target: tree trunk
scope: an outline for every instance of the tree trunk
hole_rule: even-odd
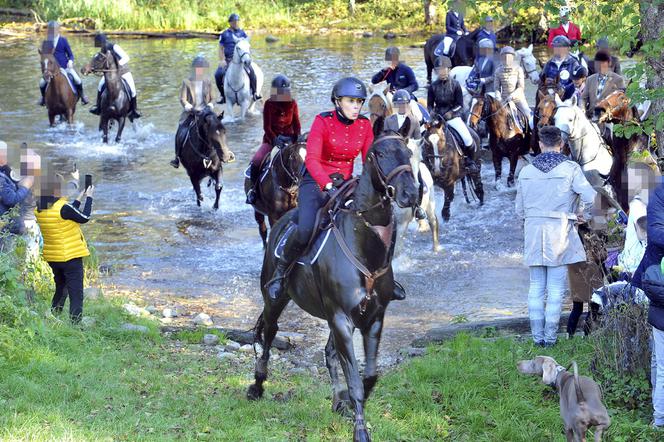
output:
[[[435,13],[435,8],[432,4],[432,0],[425,0],[423,1],[424,5],[424,9],[425,25],[428,26],[432,24],[434,15]]]
[[[664,34],[664,3],[660,0],[642,0],[640,3],[641,27],[641,36],[644,44],[649,42],[653,42],[661,39]],[[649,89],[660,89],[664,88],[664,51],[659,53],[647,54],[645,61],[652,70],[652,74],[648,75],[646,86]],[[652,118],[657,118],[664,110],[664,99],[659,99],[653,100],[650,114]],[[664,131],[656,131],[656,137],[659,157],[664,157]]]
[[[355,0],[349,0],[349,2],[348,6],[350,15],[353,16],[355,13]]]

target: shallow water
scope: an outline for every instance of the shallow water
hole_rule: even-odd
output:
[[[215,61],[217,47],[214,40],[145,39],[120,41],[132,58],[130,64],[139,92],[139,105],[144,117],[134,126],[128,124],[121,143],[102,144],[97,128],[97,118],[79,105],[73,130],[62,125],[49,129],[45,109],[36,106],[40,73],[36,39],[3,45],[0,57],[0,138],[14,146],[24,141],[54,161],[76,163],[82,173],[93,173],[96,186],[94,221],[84,228],[87,239],[97,247],[102,264],[114,270],[104,281],[115,289],[132,293],[157,293],[163,298],[194,298],[216,310],[215,321],[222,326],[250,328],[261,304],[258,282],[263,250],[251,209],[244,204],[243,171],[262,137],[262,117],[249,117],[245,122],[228,125],[228,142],[238,161],[224,167],[225,184],[218,213],[212,210],[213,188],[204,188],[205,200],[201,208],[196,207],[194,194],[185,171],[167,165],[173,154],[173,139],[181,109],[178,100],[179,87],[195,54],[203,53]],[[408,290],[408,300],[390,305],[384,334],[383,355],[408,345],[414,336],[454,318],[475,320],[525,314],[528,273],[521,263],[522,234],[520,222],[513,213],[514,190],[493,187],[493,167],[485,159],[483,171],[486,192],[486,205],[466,204],[459,188],[452,209],[452,221],[441,225],[441,252],[432,253],[429,233],[416,233],[412,224],[403,254],[396,260],[397,277]],[[318,112],[330,109],[329,92],[334,80],[352,73],[367,81],[382,66],[385,40],[303,36],[291,37],[270,45],[256,38],[252,54],[265,72],[266,82],[276,73],[285,73],[291,78],[305,131]],[[322,321],[312,320],[295,308],[288,308],[285,328],[304,329],[323,340],[327,333]],[[422,49],[406,47],[411,40],[398,40],[404,60],[414,68],[421,85],[426,84]],[[69,36],[79,69],[94,53],[91,38]],[[97,77],[83,79],[88,96],[94,97]],[[436,189],[438,215],[442,206],[441,191]],[[527,92],[531,97],[534,91],[529,83]]]

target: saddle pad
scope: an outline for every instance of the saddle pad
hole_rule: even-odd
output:
[[[448,130],[448,131],[452,136],[452,140],[455,148],[460,156],[464,156],[463,150],[460,148],[463,144],[463,139],[462,139],[460,134],[453,128],[451,126],[447,126]]]
[[[77,91],[74,83],[73,78],[70,74],[68,74],[66,70],[62,68],[60,68],[62,75],[64,75],[67,80],[72,91],[75,95],[77,95]]]
[[[260,171],[259,182],[262,183],[269,174],[273,161],[276,155],[279,151],[279,147],[274,147],[270,153],[270,154],[265,157],[262,162],[259,169]]]
[[[299,265],[313,265],[316,261],[329,238],[332,231],[331,228],[318,233],[316,238],[309,249],[297,262]],[[291,221],[282,235],[282,238],[292,234],[296,234],[297,225]],[[280,240],[274,252],[275,258],[280,258],[286,241]]]

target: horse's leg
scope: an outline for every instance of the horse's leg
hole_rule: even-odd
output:
[[[340,379],[339,372],[340,364],[337,351],[334,345],[334,338],[332,332],[330,332],[328,341],[325,348],[325,361],[332,383],[333,392],[332,405],[333,412],[344,414],[351,412],[350,405],[350,400],[348,390],[345,382]]]
[[[377,372],[377,363],[378,351],[383,325],[383,314],[380,314],[368,328],[369,329],[363,331],[363,339],[365,358],[365,365],[363,381],[364,392],[364,396],[365,403],[368,398],[376,383],[378,377]],[[389,272],[391,277],[392,272]]]
[[[223,170],[220,165],[213,178],[215,182],[215,201],[213,207],[214,210],[218,210],[219,206],[220,197],[223,187]]]
[[[265,216],[261,213],[257,211],[254,212],[255,219],[258,225],[259,231],[263,244],[263,248],[266,249],[267,245],[267,227],[265,221]]]
[[[126,123],[126,117],[120,117],[118,120],[118,127],[117,134],[115,140],[118,144],[121,140],[121,136]]]
[[[194,178],[191,174],[190,179],[194,189],[197,199],[197,206],[199,207],[201,206],[201,202],[204,200],[203,196],[201,192],[200,181],[198,178]]]
[[[359,369],[353,346],[353,327],[349,318],[343,314],[336,314],[330,322],[330,327],[333,334],[335,347],[340,357],[341,364],[349,390],[350,400],[355,413],[354,433],[353,442],[361,442],[370,441],[364,418],[364,388],[359,373]]]
[[[247,391],[247,398],[250,400],[257,400],[261,398],[264,391],[263,384],[267,378],[268,372],[268,365],[271,345],[278,331],[278,319],[290,300],[289,296],[281,296],[275,301],[265,305],[254,337],[254,343],[261,342],[263,348],[261,355],[256,361],[255,368],[255,383],[250,385]],[[263,339],[261,339],[261,330]]]
[[[502,174],[502,154],[499,150],[496,142],[495,141],[493,136],[490,136],[490,142],[489,140],[490,147],[492,154],[492,161],[494,166],[495,174],[495,180],[497,183],[500,179]]]
[[[108,143],[108,139],[109,121],[107,118],[103,118],[100,123],[101,129],[103,133],[103,141],[104,143]]]
[[[49,123],[50,127],[54,127],[55,125],[55,113],[53,113],[50,109],[48,112]]]
[[[508,177],[507,180],[507,186],[511,188],[514,184],[515,176],[515,172],[518,160],[518,151],[515,147],[515,149],[511,149],[509,159],[510,164]]]
[[[70,127],[73,126],[74,122],[74,108],[72,107],[68,107],[66,113],[67,122]]]
[[[224,118],[225,122],[231,123],[235,121],[234,114],[233,104],[231,100],[228,96],[228,94],[226,94],[226,110],[224,114]]]
[[[433,190],[433,186],[431,186],[429,192],[429,200],[426,209],[427,216],[430,229],[432,233],[433,251],[437,252],[439,248],[439,226],[437,216],[435,212],[435,200]]]
[[[450,206],[454,196],[454,184],[443,186],[444,196],[444,204],[441,215],[445,222],[449,221],[450,217]]]

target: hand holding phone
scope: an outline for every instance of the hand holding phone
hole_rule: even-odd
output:
[[[86,174],[85,177],[84,186],[84,190],[86,190],[90,187],[92,186],[92,175],[90,174]]]

